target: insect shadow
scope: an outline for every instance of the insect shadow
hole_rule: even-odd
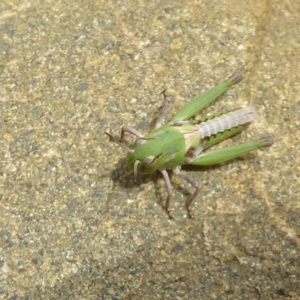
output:
[[[123,189],[131,190],[132,189],[143,189],[143,185],[152,182],[154,190],[155,199],[156,203],[160,205],[164,210],[167,194],[165,190],[165,185],[163,181],[162,175],[158,172],[151,174],[139,174],[136,182],[134,179],[133,172],[127,167],[125,158],[120,158],[116,166],[111,172],[110,177],[114,183],[113,186],[113,190],[116,186],[120,186]],[[178,193],[182,195],[187,199],[193,194],[193,187],[188,187],[184,180],[178,178],[170,169],[169,173],[171,181],[173,185],[173,191],[174,195]],[[220,164],[216,165],[206,166],[198,167],[200,166],[183,165],[181,170],[187,174],[191,173],[194,174],[196,172],[202,173],[203,179],[205,172],[209,172],[220,168]],[[222,164],[222,166],[226,165],[230,165],[233,161],[229,161]],[[203,186],[209,183],[203,180],[202,184]],[[236,160],[243,160],[243,158],[236,158]]]

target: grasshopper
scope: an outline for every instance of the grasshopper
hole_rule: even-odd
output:
[[[205,93],[195,98],[176,113],[167,125],[161,125],[165,113],[169,104],[169,98],[164,94],[165,100],[160,114],[156,121],[154,130],[146,136],[130,126],[122,126],[120,138],[116,138],[106,131],[105,133],[111,140],[127,151],[127,165],[134,173],[134,177],[136,182],[138,173],[145,174],[150,174],[156,171],[160,171],[164,179],[167,193],[167,198],[165,204],[165,208],[169,217],[172,218],[170,207],[170,203],[172,195],[172,187],[169,175],[167,171],[172,169],[174,174],[185,180],[195,188],[194,192],[186,202],[186,206],[188,217],[191,217],[191,208],[192,204],[200,192],[200,186],[198,182],[191,177],[180,172],[182,165],[205,166],[222,163],[262,147],[270,147],[273,143],[273,138],[269,135],[256,140],[241,144],[202,153],[208,148],[217,143],[242,131],[251,123],[255,120],[257,116],[255,110],[249,107],[245,107],[213,115],[206,118],[195,118],[196,114],[207,106],[227,90],[233,85],[241,81],[242,77],[240,73],[234,73],[231,77],[221,83]],[[128,147],[124,143],[125,132],[131,134],[136,137],[134,150]]]

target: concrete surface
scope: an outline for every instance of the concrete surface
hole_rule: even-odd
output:
[[[0,8],[0,131],[0,176],[0,299],[300,299],[300,183],[299,133],[300,53],[300,1],[218,1],[214,0],[192,1],[16,1],[1,1]],[[167,88],[173,102],[167,114],[168,118],[187,101],[223,80],[238,69],[245,79],[206,110],[203,114],[250,104],[258,111],[259,119],[247,131],[222,145],[246,141],[271,132],[276,142],[271,148],[255,152],[221,166],[186,171],[202,184],[202,191],[193,207],[194,220],[187,219],[184,202],[192,187],[173,176],[174,196],[172,203],[174,220],[169,220],[162,206],[166,195],[160,175],[144,176],[138,185],[134,184],[132,175],[124,165],[125,153],[103,134],[108,130],[117,135],[122,124],[132,125],[146,134],[150,130],[162,101],[161,92]]]

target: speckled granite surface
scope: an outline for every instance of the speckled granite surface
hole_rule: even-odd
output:
[[[300,298],[300,183],[299,135],[300,87],[300,3],[296,1],[256,1],[252,2],[207,0],[182,2],[161,1],[3,1],[0,5],[0,134],[0,225],[0,299],[296,299]],[[124,153],[102,133],[107,129],[116,134],[122,124],[132,125],[146,133],[161,104],[161,91],[167,88],[173,98],[168,117],[190,99],[229,76],[236,69],[244,74],[244,81],[232,89],[206,112],[250,104],[259,112],[259,120],[240,136],[234,138],[234,142],[245,141],[268,132],[274,135],[275,143],[271,148],[256,152],[222,166],[189,172],[202,184],[202,191],[193,208],[194,220],[187,219],[183,203],[192,187],[174,177],[173,221],[168,220],[162,206],[165,195],[162,179],[158,176],[144,177],[138,186],[134,185],[131,174],[124,166]]]

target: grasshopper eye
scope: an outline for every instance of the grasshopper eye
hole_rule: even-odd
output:
[[[144,164],[146,168],[150,168],[155,164],[157,159],[156,158],[155,156],[149,156],[145,158],[143,162],[143,164]]]

